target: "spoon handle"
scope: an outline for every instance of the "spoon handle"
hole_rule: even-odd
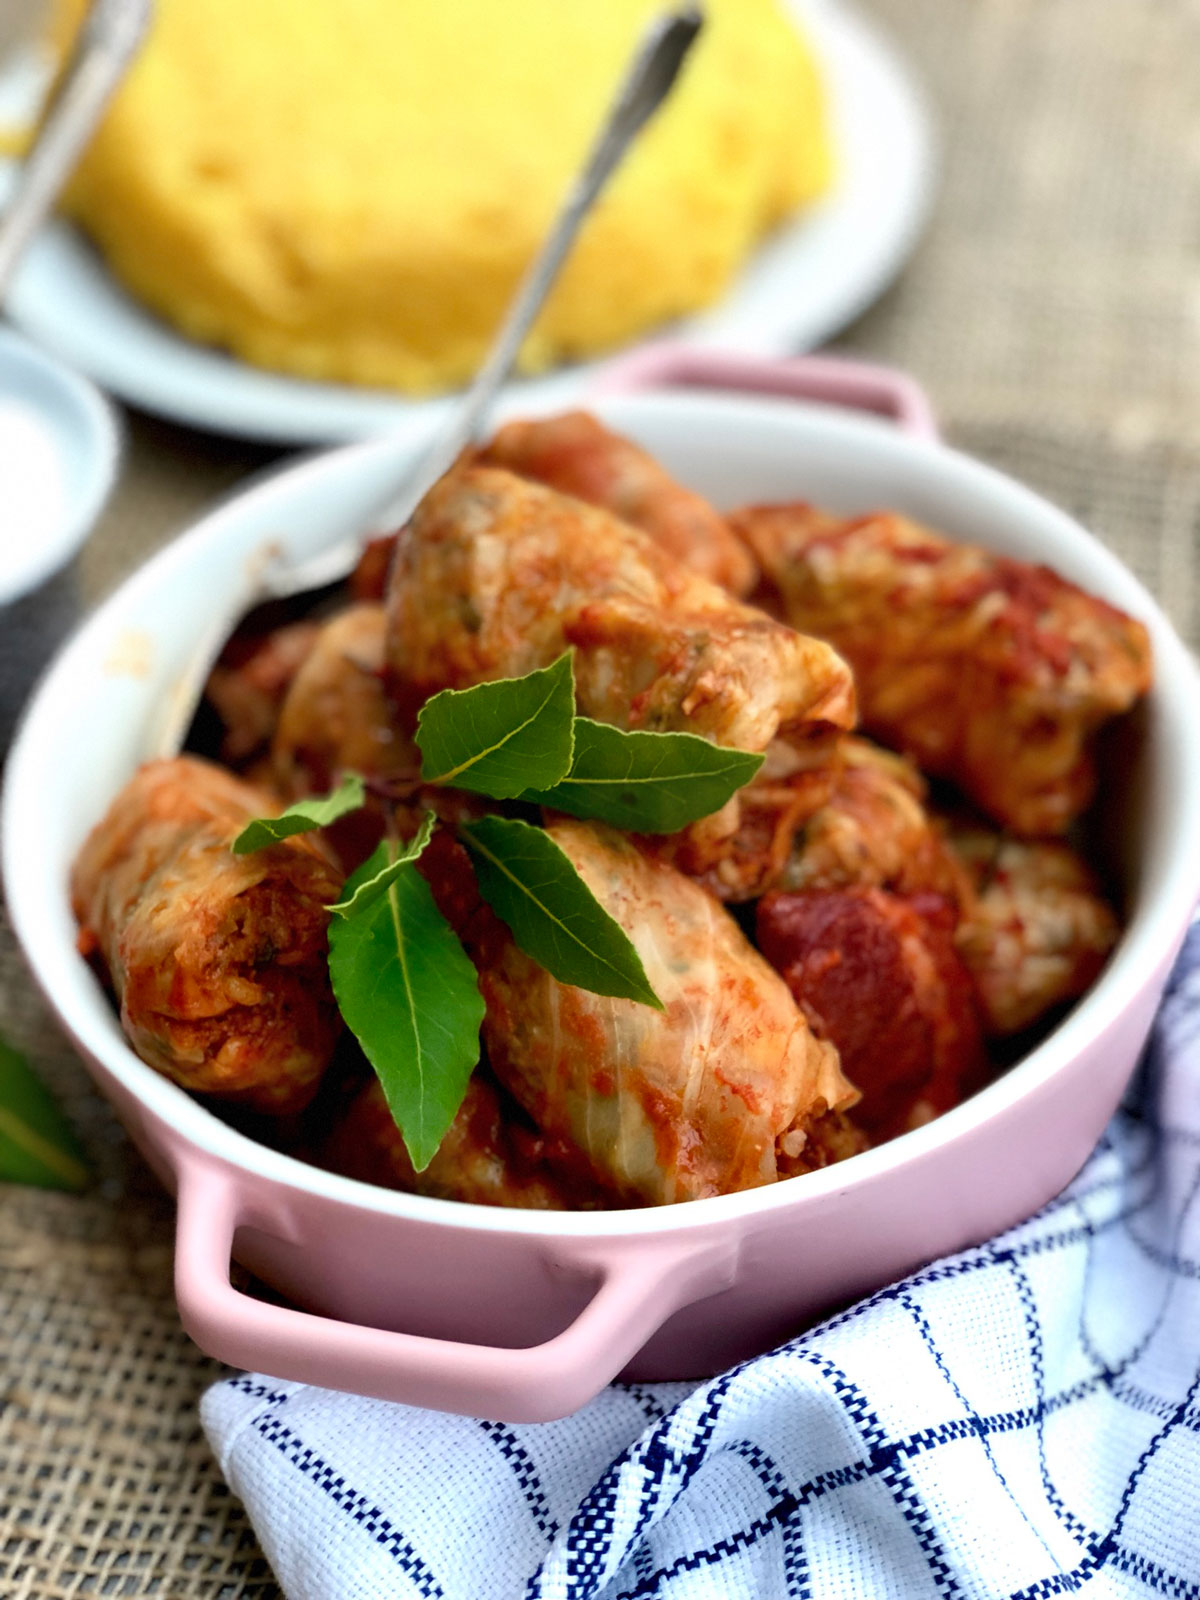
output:
[[[393,524],[405,521],[426,490],[445,472],[476,435],[497,392],[508,375],[522,343],[560,269],[589,210],[635,136],[666,97],[702,25],[702,14],[696,6],[660,16],[648,27],[584,168],[578,174],[543,246],[527,270],[485,360],[467,392],[420,457],[386,517]]]
[[[23,253],[54,204],[115,89],[135,55],[147,29],[152,9],[151,0],[95,0],[82,26],[73,51],[43,117],[33,145],[21,168],[14,191],[0,223],[0,304],[4,299]]]

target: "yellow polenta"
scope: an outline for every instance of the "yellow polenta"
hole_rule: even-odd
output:
[[[455,386],[474,372],[520,276],[580,164],[646,20],[662,7],[656,0],[158,0],[153,34],[72,181],[67,206],[130,290],[187,333],[272,370],[422,393]],[[649,126],[602,199],[522,354],[525,371],[609,349],[717,298],[764,230],[827,186],[831,164],[820,85],[811,53],[777,0],[707,0],[708,23],[667,107]],[[59,0],[56,33],[65,42],[81,10],[81,0]]]

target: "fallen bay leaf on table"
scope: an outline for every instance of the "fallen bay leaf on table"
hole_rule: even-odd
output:
[[[0,1180],[47,1188],[79,1191],[86,1187],[90,1178],[80,1146],[69,1124],[53,1097],[21,1054],[0,1037]]]

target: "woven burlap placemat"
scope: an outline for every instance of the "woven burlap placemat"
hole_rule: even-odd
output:
[[[887,27],[927,84],[941,130],[942,170],[933,221],[901,280],[838,346],[908,367],[926,384],[953,442],[1027,481],[1095,528],[1161,598],[1187,639],[1200,643],[1200,287],[1195,260],[1200,194],[1200,12],[1186,0],[872,0],[868,10]],[[180,1331],[171,1294],[172,1208],[91,1086],[33,991],[6,926],[0,927],[0,1028],[28,1053],[69,1110],[97,1177],[83,1198],[0,1186],[0,1595],[21,1600],[77,1595],[265,1598],[278,1593],[240,1506],[222,1485],[197,1424],[197,1397],[219,1371]],[[205,502],[269,460],[270,453],[132,416],[126,476],[81,568],[85,597],[94,600]]]

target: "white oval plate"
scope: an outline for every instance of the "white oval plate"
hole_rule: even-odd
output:
[[[835,0],[786,0],[804,18],[825,61],[841,167],[835,192],[768,240],[718,307],[669,330],[687,342],[763,355],[797,353],[815,347],[867,307],[899,269],[911,249],[927,211],[933,187],[932,138],[922,99],[889,43]],[[12,287],[8,313],[24,329],[120,398],[151,413],[208,430],[284,445],[334,442],[383,432],[423,439],[453,399],[411,401],[386,392],[311,382],[270,373],[183,338],[126,295],[76,228],[59,220],[35,243]],[[539,408],[575,404],[604,366],[593,361],[509,386],[523,402]]]

